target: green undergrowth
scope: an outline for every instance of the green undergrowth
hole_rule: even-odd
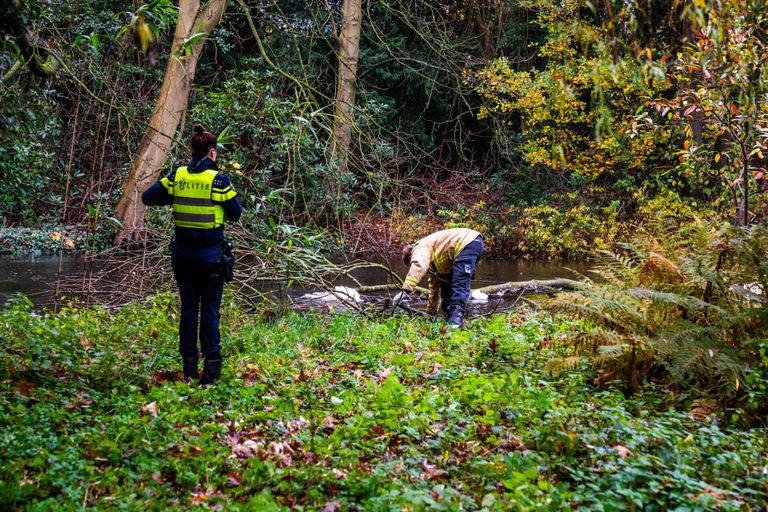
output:
[[[543,314],[517,313],[472,321],[466,330],[448,335],[441,332],[439,324],[399,317],[371,320],[350,316],[287,315],[250,317],[229,308],[224,314],[225,367],[220,384],[206,388],[179,382],[175,298],[162,296],[115,311],[70,309],[54,314],[34,314],[31,305],[21,298],[0,312],[0,510],[375,510],[757,510],[768,504],[768,444],[764,430],[737,430],[697,421],[677,409],[664,389],[647,386],[630,399],[614,388],[593,388],[586,365],[552,378],[543,370],[547,360],[560,355],[559,341],[575,322]]]
[[[110,244],[109,240],[110,236],[106,230],[102,229],[95,231],[84,225],[71,225],[65,226],[48,224],[31,227],[0,227],[0,255],[41,255],[66,254],[92,254],[107,248]]]

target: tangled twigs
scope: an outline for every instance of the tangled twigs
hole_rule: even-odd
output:
[[[362,271],[375,270],[398,283],[401,279],[388,267],[378,263],[355,261],[337,263],[331,261],[314,248],[257,237],[244,228],[233,226],[229,234],[235,241],[235,280],[226,286],[241,303],[257,306],[266,302],[294,301],[286,291],[307,288],[324,292],[346,307],[362,314],[367,314],[365,307],[347,294],[338,292],[334,287],[340,277],[346,278],[362,290],[366,288],[356,276]],[[173,276],[169,255],[170,235],[167,231],[147,232],[149,242],[140,248],[115,247],[86,259],[81,275],[63,277],[58,280],[59,296],[66,296],[68,300],[78,299],[88,304],[94,303],[117,306],[142,298],[163,289],[173,289]],[[399,289],[401,284],[395,284],[393,289]]]
[[[395,309],[393,307],[393,314],[397,307],[413,315],[428,317],[434,316],[426,311],[416,309],[409,306],[400,302]]]

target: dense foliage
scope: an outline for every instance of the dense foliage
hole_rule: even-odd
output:
[[[763,225],[747,228],[719,228],[703,220],[682,230],[668,218],[657,217],[656,229],[639,235],[619,253],[603,252],[594,271],[598,281],[577,292],[559,296],[554,304],[559,308],[589,320],[598,327],[570,337],[575,353],[552,363],[551,368],[565,367],[578,363],[583,355],[601,370],[603,380],[621,379],[630,391],[636,391],[643,380],[665,381],[681,389],[718,400],[730,407],[734,417],[743,416],[744,421],[764,421],[767,410],[766,381],[768,377],[768,318],[763,292],[768,286],[768,231]]]
[[[342,2],[234,2],[212,35],[200,60],[187,116],[226,133],[224,157],[247,206],[253,207],[260,196],[278,188],[291,196],[276,221],[347,229],[384,219],[393,233],[408,231],[396,223],[413,218],[425,225],[459,222],[485,228],[497,239],[489,245],[497,251],[531,256],[572,257],[590,252],[583,240],[599,239],[598,248],[616,248],[611,224],[637,222],[637,212],[659,195],[711,215],[705,204],[741,225],[761,219],[765,210],[765,25],[760,1],[734,0],[680,5],[676,2],[606,2],[530,0],[365,2],[353,135],[348,166],[341,168],[328,159],[337,67],[337,38]],[[118,2],[22,3],[29,32],[63,63],[54,76],[41,79],[19,65],[19,47],[9,35],[0,54],[2,117],[0,164],[5,184],[0,210],[4,224],[83,222],[88,206],[114,209],[160,85],[162,64],[167,61],[176,8],[169,1],[129,6]],[[186,158],[184,122],[170,151],[169,167]]]
[[[124,306],[41,312],[19,297],[0,312],[0,508],[11,510],[205,508],[235,510],[754,510],[768,507],[768,449],[765,430],[768,396],[767,250],[768,10],[762,0],[635,1],[545,0],[234,0],[208,29],[172,40],[183,14],[202,15],[194,1],[0,1],[0,252],[98,252],[130,230],[129,244],[141,241],[140,286],[118,286],[110,292]],[[264,301],[262,282],[327,284],[354,267],[326,259],[335,250],[387,252],[438,227],[467,226],[483,232],[489,253],[549,258],[597,256],[597,277],[551,303],[552,313],[512,313],[472,321],[469,329],[448,335],[437,323],[422,319],[284,314],[285,306]],[[173,222],[162,208],[146,214],[134,197],[156,177],[188,159],[188,127],[200,121],[219,134],[219,168],[232,178],[245,211],[239,226],[229,229],[243,261],[225,311],[226,370],[220,384],[206,389],[179,381],[175,310],[171,296],[147,298],[143,279],[163,281],[161,254]],[[168,134],[151,158],[140,158],[165,103],[179,89]],[[361,9],[360,43],[341,37],[355,5]],[[166,68],[180,70],[169,93]],[[360,55],[350,75],[349,54]]]
[[[543,362],[564,352],[559,344],[568,331],[585,325],[545,315],[512,315],[474,321],[468,331],[443,336],[436,323],[404,321],[403,316],[380,320],[290,314],[272,319],[247,318],[229,308],[225,313],[226,368],[221,384],[205,389],[179,382],[173,298],[163,296],[114,311],[95,309],[36,315],[23,299],[0,311],[3,329],[0,353],[0,454],[3,458],[0,500],[4,509],[44,510],[78,508],[103,510],[148,508],[254,510],[586,510],[623,509],[754,510],[768,503],[765,462],[768,452],[764,430],[732,431],[727,418],[710,417],[694,421],[684,412],[687,400],[660,387],[646,386],[631,401],[613,386],[593,387],[588,365],[552,377]]]

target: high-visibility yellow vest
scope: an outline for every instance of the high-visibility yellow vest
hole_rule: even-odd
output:
[[[173,213],[176,226],[180,227],[200,229],[211,229],[225,226],[224,210],[221,204],[214,204],[214,199],[218,202],[223,202],[237,194],[229,187],[223,191],[213,187],[213,183],[218,171],[211,169],[196,173],[190,173],[185,165],[178,168],[172,182],[167,176],[160,181],[168,192],[173,195]]]

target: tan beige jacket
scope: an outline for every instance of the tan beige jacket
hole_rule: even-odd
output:
[[[464,228],[454,228],[436,232],[416,242],[412,251],[410,268],[402,287],[403,290],[412,291],[427,273],[431,270],[429,277],[429,311],[436,312],[440,301],[440,282],[436,275],[452,273],[453,263],[458,254],[471,242],[480,236],[479,232]]]

